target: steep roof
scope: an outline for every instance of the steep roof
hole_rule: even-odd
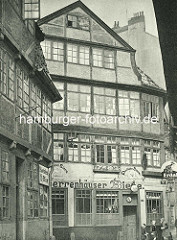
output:
[[[67,6],[44,17],[39,20],[38,21],[39,26],[49,22],[50,21],[74,9],[79,7],[84,11],[92,18],[101,26],[114,38],[124,46],[127,50],[135,52],[135,50],[125,41],[118,35],[106,24],[93,12],[85,5],[80,1],[77,1]]]

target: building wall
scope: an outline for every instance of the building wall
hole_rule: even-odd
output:
[[[0,4],[0,24],[1,28],[0,33],[0,93],[0,239],[19,240],[48,239],[51,234],[49,207],[49,163],[52,164],[52,136],[51,125],[37,122],[33,123],[33,117],[38,116],[51,116],[52,112],[52,103],[55,94],[52,88],[48,88],[43,83],[48,81],[48,85],[51,80],[47,72],[43,73],[46,66],[41,48],[40,49],[41,33],[33,20],[22,20],[22,1],[6,1],[2,0]],[[43,71],[37,71],[41,63]]]
[[[120,239],[133,240],[140,235],[140,225],[146,222],[149,227],[152,219],[156,219],[158,223],[165,211],[164,204],[166,186],[161,184],[161,166],[164,161],[164,130],[163,115],[164,93],[146,74],[140,72],[136,66],[134,51],[112,36],[100,23],[97,19],[84,11],[84,7],[77,7],[62,14],[56,13],[56,17],[41,25],[46,37],[45,41],[42,46],[49,68],[52,72],[55,85],[64,99],[59,103],[54,104],[54,117],[61,116],[54,126],[54,164],[52,197],[53,201],[52,205],[54,234],[57,239],[98,239]],[[131,123],[121,124],[117,121],[109,123],[87,122],[83,120],[88,116],[102,118],[130,115],[132,117],[139,116],[141,120],[148,112],[158,117],[159,121],[155,124],[129,124]],[[107,198],[113,198],[112,203],[113,210],[107,209],[100,213],[99,196],[106,194]],[[151,208],[147,215],[147,201],[152,202],[153,198],[163,206],[157,212],[153,213]],[[84,16],[86,29],[82,29],[82,26],[76,25],[76,19]],[[119,206],[119,213],[116,212],[116,200]],[[78,121],[72,122],[73,116],[75,120],[80,117]],[[145,151],[148,156],[145,160],[144,158]],[[80,208],[84,200],[87,203]],[[132,227],[127,227],[127,221]],[[113,194],[118,194],[118,199]],[[86,206],[92,206],[89,210]],[[131,233],[126,229],[132,229]],[[109,59],[107,62],[105,55]],[[129,114],[126,109],[130,110]]]

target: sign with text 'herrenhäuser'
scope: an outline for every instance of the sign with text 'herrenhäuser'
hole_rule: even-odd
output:
[[[44,185],[49,186],[49,172],[48,168],[45,167],[41,165],[39,165],[39,183]]]

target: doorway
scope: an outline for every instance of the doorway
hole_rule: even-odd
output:
[[[126,240],[136,240],[137,238],[137,207],[135,206],[124,206],[123,209],[123,239]]]

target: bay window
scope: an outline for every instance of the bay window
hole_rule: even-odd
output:
[[[149,116],[147,117],[157,117],[155,118],[159,119],[159,97],[157,97],[152,95],[142,94],[143,106],[143,116],[145,117]]]

